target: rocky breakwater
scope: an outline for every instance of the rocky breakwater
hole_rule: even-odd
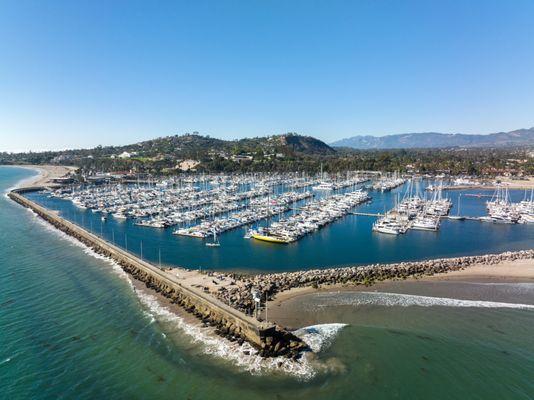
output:
[[[47,209],[34,203],[14,190],[8,194],[10,198],[20,204],[31,209],[39,216],[60,230],[83,243],[96,253],[114,260],[124,271],[137,280],[144,283],[146,287],[171,300],[172,303],[180,305],[186,311],[198,318],[204,325],[213,327],[215,332],[228,340],[242,344],[246,341],[256,348],[261,357],[275,357],[282,356],[295,359],[300,358],[303,352],[309,351],[309,347],[300,339],[282,327],[267,323],[263,323],[217,299],[204,291],[186,285],[174,276],[107,242],[103,239],[64,219]]]
[[[349,284],[370,286],[377,281],[405,279],[412,277],[428,276],[451,271],[461,270],[473,265],[494,265],[509,261],[530,259],[534,260],[534,249],[476,256],[435,259],[416,262],[405,262],[390,264],[374,264],[366,266],[345,267],[325,269],[316,269],[303,271],[253,275],[233,274],[218,274],[240,283],[230,289],[222,288],[216,294],[219,299],[235,308],[247,313],[255,313],[255,304],[251,295],[251,289],[256,287],[262,294],[262,304],[273,299],[276,294],[293,288],[312,287],[316,288],[326,285],[340,285]]]
[[[280,326],[258,321],[257,337],[251,335],[243,325],[210,306],[199,303],[194,297],[174,288],[149,274],[134,267],[127,263],[119,263],[124,270],[136,279],[145,283],[146,287],[171,300],[171,302],[180,306],[186,311],[202,321],[203,325],[213,327],[216,334],[232,342],[236,342],[241,345],[247,341],[257,349],[260,356],[265,357],[278,357],[282,356],[296,360],[300,358],[303,352],[310,350],[307,344],[292,333]]]

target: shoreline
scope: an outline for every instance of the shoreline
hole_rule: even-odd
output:
[[[432,297],[436,291],[433,285],[441,283],[460,284],[500,284],[527,283],[534,284],[534,258],[521,259],[504,261],[496,264],[474,264],[461,270],[450,271],[422,277],[413,276],[406,279],[392,279],[376,282],[370,285],[366,285],[350,283],[344,284],[323,285],[316,288],[310,286],[293,288],[276,294],[272,300],[268,302],[269,314],[273,322],[283,324],[291,329],[298,329],[302,323],[312,323],[307,319],[302,319],[300,315],[296,315],[291,309],[293,307],[284,307],[289,303],[294,304],[300,302],[305,302],[308,296],[321,295],[337,295],[361,292],[408,293],[416,287],[422,288],[421,284],[427,286],[427,290],[432,293],[427,295]]]
[[[219,299],[237,309],[243,309],[251,300],[250,287],[256,287],[262,294],[262,306],[267,302],[267,308],[272,307],[272,300],[283,298],[288,293],[297,293],[304,294],[327,287],[332,288],[351,287],[368,287],[387,282],[408,280],[413,278],[421,280],[434,276],[441,276],[465,270],[470,267],[479,266],[485,267],[511,263],[516,261],[534,265],[534,249],[512,252],[506,252],[498,254],[489,254],[481,256],[469,256],[428,260],[416,262],[404,262],[389,264],[373,264],[365,266],[359,266],[327,269],[321,270],[316,269],[282,273],[250,275],[228,274],[217,274],[228,279],[240,280],[241,285],[230,290],[224,290],[217,293]],[[533,276],[532,270],[529,271],[528,277]],[[210,277],[215,274],[207,272]],[[263,317],[265,317],[265,309],[263,309]]]
[[[534,177],[527,177],[524,179],[513,179],[506,177],[496,177],[495,180],[499,180],[501,184],[497,185],[495,183],[485,184],[474,184],[452,185],[448,185],[443,187],[444,190],[473,190],[477,189],[484,190],[495,190],[498,188],[504,188],[516,190],[527,190],[534,189]]]
[[[233,342],[242,344],[246,341],[257,350],[259,356],[267,358],[282,356],[296,360],[300,358],[304,352],[308,351],[308,346],[299,338],[281,326],[277,326],[259,319],[221,300],[218,296],[214,296],[207,288],[193,283],[189,280],[171,273],[166,269],[161,269],[116,246],[69,221],[65,220],[47,208],[39,206],[21,194],[38,189],[28,187],[10,191],[7,196],[17,203],[30,209],[47,222],[61,231],[84,244],[93,251],[116,262],[131,277],[144,283],[147,288],[152,289],[179,306],[202,322],[215,328],[215,333]],[[193,271],[179,270],[185,274],[201,275]]]
[[[11,188],[8,191],[25,188],[30,189],[45,186],[59,186],[59,184],[53,182],[54,179],[61,178],[65,176],[69,173],[77,170],[77,167],[73,166],[51,165],[16,164],[12,165],[2,165],[2,166],[14,168],[22,168],[35,171],[39,174],[24,179],[17,183]]]
[[[521,260],[505,261],[494,265],[476,264],[466,267],[465,269],[445,272],[430,276],[416,277],[410,277],[402,282],[443,282],[447,281],[456,282],[479,282],[534,283],[534,259],[519,259]],[[289,300],[305,295],[319,293],[327,293],[331,292],[372,290],[382,285],[386,285],[395,282],[401,282],[397,280],[390,279],[369,285],[343,284],[324,285],[316,288],[310,286],[293,288],[285,291],[280,292],[268,303],[269,307],[278,307]]]
[[[489,183],[486,179],[481,181],[484,183],[476,184],[448,185],[443,187],[443,190],[449,191],[460,190],[495,190],[498,188],[505,188],[515,190],[527,190],[534,189],[534,177],[529,176],[524,179],[512,179],[507,177],[498,176],[494,180],[499,180],[501,184],[497,185],[493,182]]]
[[[9,197],[18,203],[31,209],[52,225],[85,244],[97,253],[114,259],[124,271],[173,302],[178,304],[201,321],[217,328],[216,333],[232,341],[246,340],[257,347],[262,358],[283,355],[297,359],[301,353],[301,347],[305,352],[308,346],[284,327],[292,327],[291,317],[282,326],[270,313],[267,319],[266,310],[262,308],[259,321],[251,318],[256,307],[251,288],[258,288],[262,306],[267,300],[267,307],[273,309],[272,299],[279,300],[273,306],[280,307],[283,302],[296,294],[306,294],[326,288],[339,291],[372,286],[409,279],[436,279],[442,276],[452,277],[467,270],[472,274],[476,267],[482,267],[487,275],[487,266],[510,265],[519,262],[529,266],[527,277],[534,279],[534,249],[479,256],[470,256],[388,264],[376,264],[319,270],[315,269],[283,273],[248,275],[207,271],[202,273],[185,270],[160,269],[125,252],[106,241],[63,219],[49,210],[34,203],[21,195],[25,191],[33,191],[35,187],[27,187],[9,192]],[[46,174],[33,179],[38,182],[51,176]],[[227,284],[220,283],[227,280]]]

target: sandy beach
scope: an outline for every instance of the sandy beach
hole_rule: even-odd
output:
[[[63,177],[69,173],[74,171],[78,168],[73,166],[49,165],[14,165],[14,167],[26,168],[39,171],[39,175],[20,182],[18,183],[17,188],[24,187],[31,187],[50,186],[55,185],[52,181],[57,178]]]
[[[310,296],[317,294],[329,294],[359,292],[411,292],[416,285],[421,290],[422,286],[426,286],[427,295],[443,296],[442,292],[437,295],[435,291],[438,283],[534,283],[534,259],[508,261],[493,265],[474,265],[462,270],[418,278],[409,278],[405,280],[390,280],[379,282],[370,286],[349,284],[343,285],[326,285],[315,289],[311,287],[304,287],[294,288],[277,294],[273,301],[268,302],[268,312],[270,320],[277,323],[294,329],[318,322],[312,320],[310,316],[296,315],[294,311],[298,302],[308,300]],[[454,290],[453,285],[449,285],[452,296]]]
[[[497,181],[497,180],[501,182],[501,187],[505,187],[509,189],[521,190],[525,190],[534,189],[534,177],[527,177],[521,180],[517,179],[513,179],[509,177],[497,177],[491,182]],[[464,190],[471,189],[490,190],[494,190],[498,187],[494,184],[490,184],[487,182],[485,182],[489,184],[480,185],[471,184],[463,185],[453,185],[444,187],[444,189],[449,190]]]
[[[497,179],[501,181],[504,184],[510,189],[529,189],[534,188],[534,177],[526,177],[526,178],[522,180],[512,179],[508,177],[498,177]]]

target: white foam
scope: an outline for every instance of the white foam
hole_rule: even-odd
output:
[[[200,345],[204,353],[208,354],[227,361],[243,370],[256,375],[267,373],[281,373],[291,375],[303,379],[310,379],[318,372],[305,355],[301,360],[297,361],[291,360],[284,357],[268,358],[264,358],[258,355],[258,351],[245,341],[241,346],[236,342],[231,342],[214,334],[213,328],[208,327],[204,327],[199,323],[188,323],[183,318],[159,303],[156,297],[145,292],[136,291],[141,301],[154,315],[160,321],[172,324],[189,337],[192,342]],[[245,355],[245,351],[249,353]]]
[[[322,324],[305,327],[294,332],[294,334],[300,338],[306,343],[308,344],[312,351],[317,353],[331,345],[334,339],[337,335],[347,324],[339,323],[331,323],[329,324]]]
[[[241,369],[256,375],[267,373],[281,373],[293,376],[304,380],[313,378],[321,367],[319,363],[311,362],[305,354],[298,362],[285,357],[265,358],[258,355],[258,351],[245,341],[241,346],[236,342],[231,342],[216,335],[213,328],[205,328],[200,323],[196,324],[186,322],[183,318],[159,303],[156,297],[143,291],[136,290],[130,278],[115,261],[107,257],[100,255],[84,244],[45,221],[30,209],[28,209],[35,218],[38,224],[42,225],[45,229],[74,245],[83,249],[86,254],[109,263],[118,276],[126,280],[140,301],[147,310],[145,314],[149,319],[149,323],[154,323],[156,319],[173,324],[189,337],[192,342],[200,344],[205,353],[230,362]],[[313,335],[310,331],[307,336],[312,337]]]
[[[349,305],[354,306],[369,305],[392,306],[399,306],[406,307],[413,306],[430,307],[434,306],[455,307],[499,308],[528,309],[534,309],[534,305],[526,304],[472,300],[467,300],[450,298],[434,297],[415,295],[393,293],[375,292],[360,292],[347,295],[346,293],[342,295],[333,295],[329,294],[321,296],[323,300],[328,300],[322,306],[341,305]]]
[[[0,365],[2,365],[11,361],[11,358],[9,357],[0,362]]]
[[[112,271],[118,276],[127,282],[129,286],[133,288],[133,284],[128,274],[124,272],[120,265],[110,258],[102,255],[96,252],[92,249],[83,243],[53,226],[53,225],[44,220],[36,214],[33,210],[26,208],[35,218],[35,221],[40,225],[44,227],[47,231],[51,232],[60,238],[67,241],[74,246],[78,247],[82,249],[84,253],[92,257],[106,262],[112,267]]]
[[[25,183],[34,181],[38,177],[42,176],[43,175],[43,171],[37,168],[30,167],[26,166],[13,166],[13,167],[26,169],[31,170],[37,173],[29,177],[24,178],[15,183],[14,185],[10,187],[5,190],[4,195],[7,199],[8,197],[8,193],[17,188],[22,187],[26,184]],[[10,166],[1,166],[4,167],[12,167]]]

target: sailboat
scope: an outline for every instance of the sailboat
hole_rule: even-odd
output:
[[[207,242],[206,245],[208,247],[220,247],[220,244],[217,238],[216,231],[214,228],[213,233],[213,242]]]
[[[323,164],[321,162],[320,170],[321,182],[317,185],[312,187],[312,190],[319,191],[329,191],[334,190],[334,186],[332,182],[328,182],[324,180],[323,168]]]
[[[465,217],[460,215],[461,198],[461,194],[459,194],[458,199],[458,204],[457,215],[451,215],[450,214],[449,219],[456,220],[465,220]]]

